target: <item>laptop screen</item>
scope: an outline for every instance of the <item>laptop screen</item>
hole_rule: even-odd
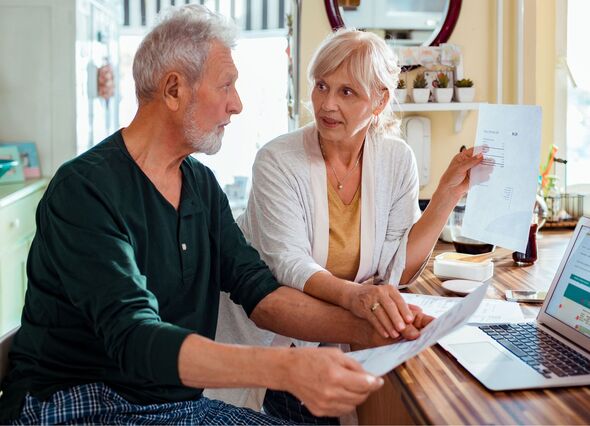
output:
[[[590,338],[590,227],[583,225],[577,235],[565,265],[546,308],[546,313],[584,335]]]

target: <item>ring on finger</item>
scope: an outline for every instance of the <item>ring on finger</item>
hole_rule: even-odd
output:
[[[371,312],[373,312],[381,306],[382,305],[378,302],[374,302],[376,303],[372,304],[370,308]]]

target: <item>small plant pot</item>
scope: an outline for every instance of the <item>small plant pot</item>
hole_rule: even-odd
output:
[[[434,98],[435,102],[440,103],[447,103],[451,102],[453,95],[453,88],[434,88]]]
[[[473,87],[455,87],[455,99],[459,102],[473,102],[475,93],[475,88]]]
[[[399,104],[403,104],[406,103],[407,95],[407,89],[394,89],[394,92],[395,98]]]
[[[412,96],[414,103],[427,103],[429,99],[430,93],[430,89],[428,88],[413,88],[412,95]]]

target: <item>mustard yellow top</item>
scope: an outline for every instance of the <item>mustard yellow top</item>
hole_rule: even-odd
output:
[[[335,276],[348,280],[354,280],[358,271],[360,260],[360,227],[361,221],[360,184],[350,204],[344,204],[331,184],[328,181],[329,231],[329,248],[326,269]]]

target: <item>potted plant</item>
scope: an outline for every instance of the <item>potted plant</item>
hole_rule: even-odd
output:
[[[474,99],[475,90],[472,80],[468,79],[469,78],[465,78],[456,81],[455,86],[455,99],[459,102],[472,102]]]
[[[406,102],[407,93],[406,84],[405,80],[400,78],[397,85],[397,88],[394,90],[396,99],[399,104],[402,104]]]
[[[447,103],[451,101],[453,94],[453,88],[448,87],[449,83],[449,79],[447,75],[443,72],[439,72],[433,82],[434,90],[434,98],[435,102],[442,103]]]
[[[415,103],[427,103],[429,98],[430,92],[427,81],[423,73],[418,73],[415,78],[413,82],[413,87],[412,96]]]

